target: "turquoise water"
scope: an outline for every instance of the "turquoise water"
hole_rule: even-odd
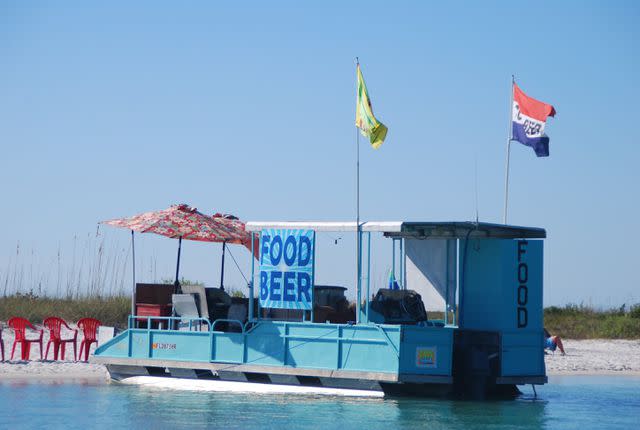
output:
[[[640,428],[640,377],[568,376],[550,378],[550,384],[538,388],[538,398],[533,400],[531,387],[523,387],[524,396],[516,401],[472,402],[402,398],[394,399],[358,399],[323,397],[298,397],[291,395],[254,395],[201,392],[171,391],[113,384],[47,383],[0,381],[0,428],[19,429],[63,428],[68,429],[110,428],[161,429],[169,428],[274,429],[379,429],[390,430],[400,428],[457,429],[559,428],[574,429],[601,428]]]

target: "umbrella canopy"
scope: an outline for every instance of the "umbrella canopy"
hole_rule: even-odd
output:
[[[179,278],[181,244],[183,239],[190,240],[222,243],[222,262],[220,288],[224,290],[224,267],[225,249],[227,244],[240,244],[252,251],[252,233],[245,231],[245,224],[233,215],[216,213],[212,216],[208,216],[185,204],[179,204],[160,211],[147,212],[127,218],[114,219],[100,222],[107,225],[124,228],[131,230],[133,267],[133,284],[131,308],[131,314],[135,316],[135,258],[134,231],[145,233],[153,233],[172,238],[179,238],[175,279],[176,291],[180,289]],[[258,247],[259,239],[254,236],[253,257],[258,258],[259,252]]]
[[[208,216],[185,204],[179,204],[160,211],[147,212],[130,217],[110,220],[101,222],[102,224],[129,229],[132,233],[134,291],[132,295],[132,315],[134,311],[135,281],[135,253],[133,232],[153,233],[172,238],[179,238],[175,281],[176,287],[179,287],[179,276],[181,245],[183,239],[188,240],[211,242],[219,242],[223,244],[222,265],[220,287],[224,290],[224,265],[225,249],[227,244],[238,244],[243,245],[251,251],[252,249],[251,233],[245,230],[245,224],[233,215],[216,213],[212,216]],[[258,258],[259,252],[258,247],[259,239],[254,236],[253,257]]]
[[[229,244],[241,244],[251,249],[251,234],[245,230],[245,224],[236,217],[231,215],[218,213],[212,216],[208,216],[185,204],[179,204],[160,211],[147,212],[127,218],[116,219],[101,222],[108,225],[125,228],[142,233],[153,233],[172,238],[181,238],[187,240],[214,242],[223,242]]]

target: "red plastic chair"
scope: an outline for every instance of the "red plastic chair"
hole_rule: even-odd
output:
[[[74,362],[77,357],[77,336],[78,332],[77,329],[71,329],[65,321],[58,317],[48,317],[43,321],[43,325],[49,330],[49,340],[47,344],[45,355],[45,359],[47,359],[50,346],[53,342],[53,350],[54,360],[58,360],[59,351],[61,353],[61,359],[65,360],[65,349],[66,343],[73,342],[74,356]],[[70,331],[73,331],[73,338],[62,339],[61,335],[62,327],[64,327]]]
[[[36,330],[34,326],[26,319],[19,317],[12,317],[8,322],[9,327],[13,329],[15,336],[12,350],[11,359],[12,361],[14,356],[16,346],[19,342],[21,346],[21,360],[30,360],[30,347],[31,343],[38,343],[40,347],[40,358],[42,361],[43,339],[43,330]],[[40,333],[39,337],[34,339],[28,339],[26,336],[26,329],[29,328]]]
[[[91,318],[84,318],[79,320],[77,324],[79,328],[83,331],[83,339],[81,342],[79,355],[78,359],[82,358],[83,347],[85,352],[85,356],[84,361],[88,361],[88,359],[91,343],[97,343],[97,333],[98,327],[102,324],[99,320]]]

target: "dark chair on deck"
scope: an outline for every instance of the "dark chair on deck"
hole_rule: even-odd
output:
[[[43,321],[43,325],[49,330],[49,340],[47,344],[45,355],[45,359],[47,359],[50,346],[53,342],[53,350],[54,360],[58,360],[59,351],[61,353],[61,359],[65,360],[65,350],[66,343],[73,343],[74,362],[77,358],[77,339],[78,329],[71,329],[67,323],[62,319],[58,317],[48,317]],[[61,333],[63,327],[73,332],[73,337],[64,339],[62,338]]]
[[[11,356],[11,360],[13,360],[16,346],[19,342],[21,346],[21,360],[30,360],[30,347],[31,343],[38,343],[40,347],[40,359],[42,359],[43,341],[43,330],[37,330],[27,319],[19,317],[13,317],[7,321],[9,326],[13,331],[15,336]],[[26,336],[27,327],[34,331],[39,332],[39,338],[28,339]]]

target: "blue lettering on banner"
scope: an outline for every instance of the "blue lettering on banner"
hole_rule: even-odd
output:
[[[311,310],[313,301],[314,258],[315,246],[315,232],[311,230],[298,230],[270,229],[261,231],[260,260],[260,307],[271,308]]]

